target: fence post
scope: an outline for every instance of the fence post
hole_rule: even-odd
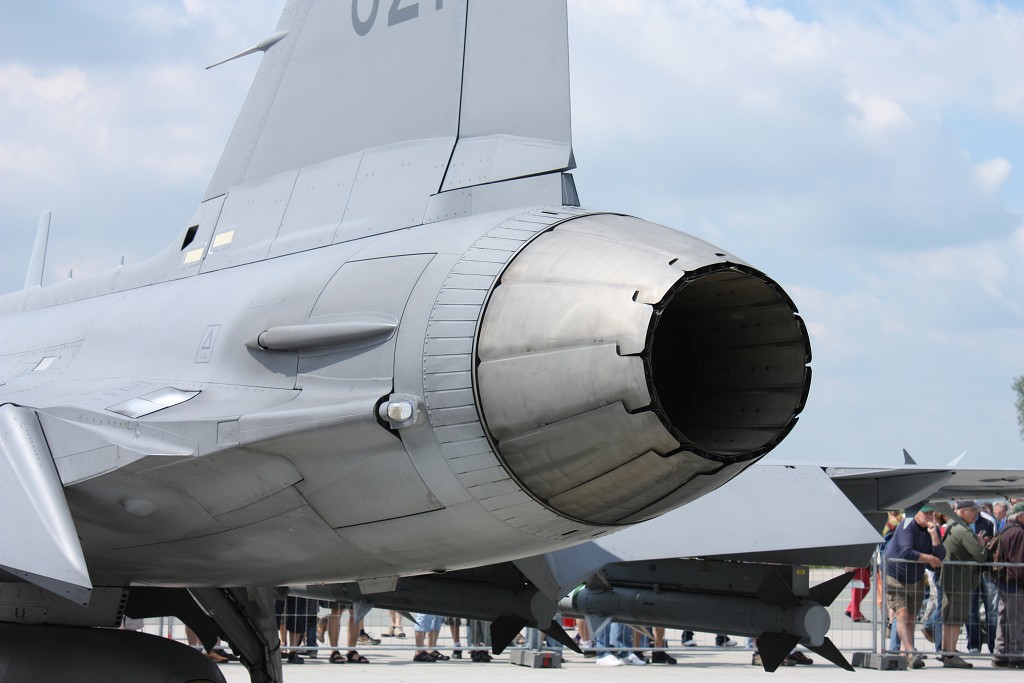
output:
[[[871,629],[872,636],[871,651],[880,655],[881,651],[878,646],[879,639],[878,638],[879,608],[878,596],[883,594],[880,582],[884,579],[879,571],[881,557],[877,547],[873,554],[871,564],[873,577],[877,585],[871,595],[872,623],[876,626]]]

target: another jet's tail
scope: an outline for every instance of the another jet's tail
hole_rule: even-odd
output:
[[[265,51],[262,64],[204,199],[226,194],[231,188],[335,161],[335,173],[324,171],[345,192],[364,178],[388,176],[387,186],[364,201],[400,202],[407,194],[423,198],[440,192],[571,168],[566,3],[553,0],[354,0],[290,0]]]

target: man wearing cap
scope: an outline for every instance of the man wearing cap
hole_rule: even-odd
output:
[[[981,653],[982,646],[987,643],[990,652],[994,652],[994,648],[996,625],[996,616],[998,608],[998,590],[988,575],[982,575],[980,582],[972,592],[970,600],[970,610],[967,622],[967,645],[970,653]],[[981,531],[985,537],[982,543],[986,543],[995,535],[994,523],[987,518],[982,507],[974,522],[968,524],[976,535]],[[985,630],[987,634],[983,641],[981,609],[983,603],[985,607]]]
[[[893,611],[902,650],[912,657],[911,668],[923,668],[925,664],[922,655],[914,656],[914,636],[916,615],[923,600],[925,584],[924,575],[924,564],[934,568],[940,567],[945,556],[945,551],[934,520],[934,508],[925,504],[914,516],[905,518],[896,529],[885,550],[887,599],[889,609]]]
[[[997,578],[1000,599],[995,653],[992,662],[993,666],[1024,669],[1024,526],[1024,502],[1017,502],[1007,515],[1007,521],[999,537],[999,545],[994,561],[1012,563],[1016,566],[1007,567],[1005,575]]]
[[[956,516],[952,519],[944,541],[947,562],[943,565],[941,583],[943,596],[942,613],[943,632],[941,649],[949,654],[939,656],[946,668],[972,668],[972,664],[967,662],[955,653],[961,627],[968,616],[972,593],[980,584],[980,566],[968,564],[949,564],[955,562],[981,563],[988,560],[988,552],[984,544],[987,538],[984,528],[975,533],[973,527],[981,512],[975,500],[958,500],[955,505]]]

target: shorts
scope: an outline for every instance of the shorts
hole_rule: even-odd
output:
[[[288,595],[285,605],[284,618],[286,626],[286,630],[292,633],[305,633],[308,625],[307,604],[307,599]]]
[[[886,583],[887,605],[890,610],[896,611],[907,609],[911,618],[915,618],[924,600],[926,582],[924,578],[913,584],[903,584],[890,576],[886,576]]]
[[[412,615],[415,620],[415,632],[429,632],[440,631],[444,619],[442,616],[425,614],[415,613]]]
[[[941,614],[942,618],[942,623],[947,626],[959,626],[967,623],[969,616],[971,592],[958,591],[953,593],[942,593],[943,601]]]

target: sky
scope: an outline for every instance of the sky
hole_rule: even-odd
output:
[[[720,245],[775,278],[791,295],[808,325],[814,355],[811,394],[797,427],[769,458],[840,465],[901,463],[904,447],[922,464],[941,465],[967,451],[963,466],[1024,468],[1024,446],[1017,423],[1012,382],[1024,369],[1024,1],[932,0],[835,2],[822,0],[569,0],[575,180],[583,206],[627,213],[675,228]],[[46,0],[7,7],[0,29],[0,292],[21,287],[40,211],[53,210],[46,282],[95,273],[151,256],[177,236],[200,201],[258,65],[259,55],[204,69],[273,33],[284,0]]]

